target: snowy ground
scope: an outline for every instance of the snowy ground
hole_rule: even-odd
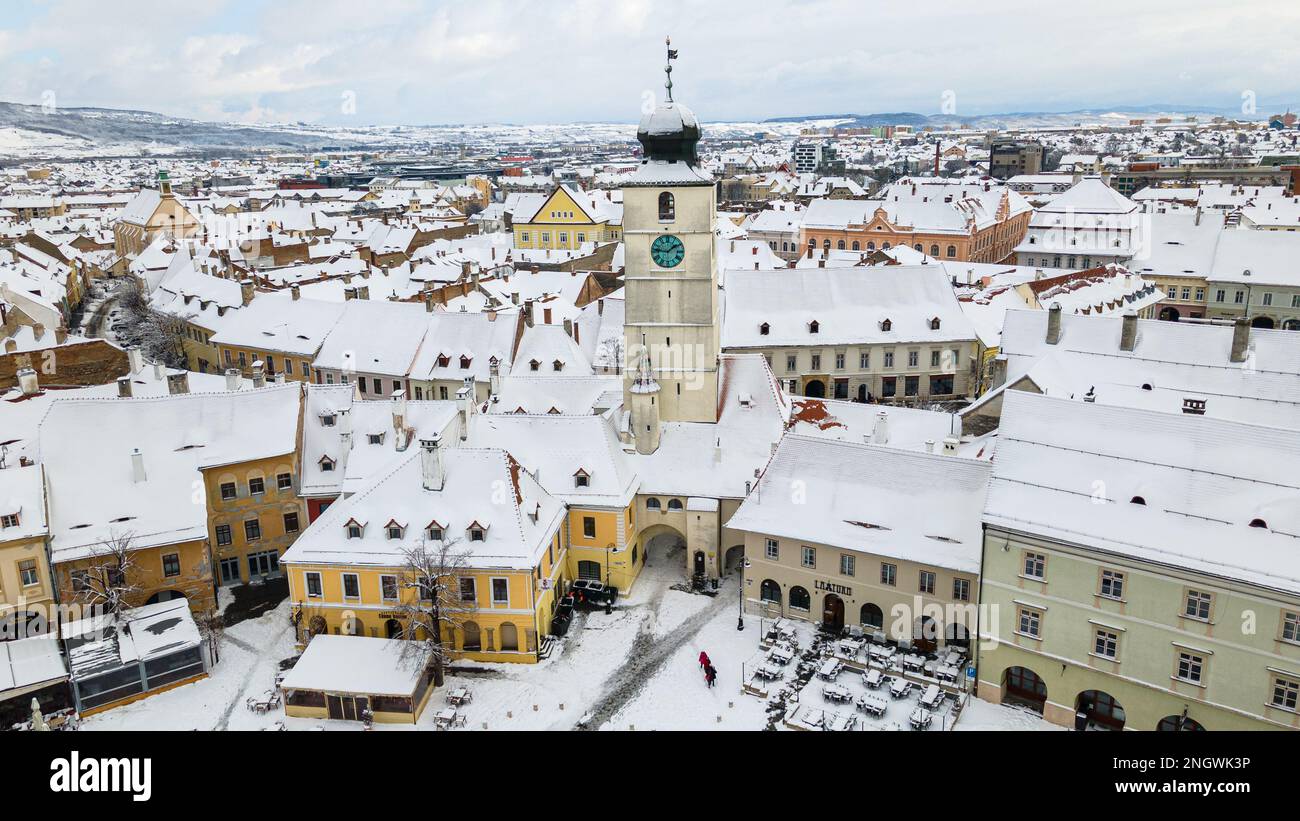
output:
[[[376,725],[378,731],[430,730],[450,688],[468,687],[474,700],[461,709],[467,729],[510,730],[759,730],[767,727],[768,700],[742,692],[745,673],[761,655],[759,618],[746,615],[746,631],[737,631],[737,576],[725,578],[716,598],[674,589],[682,580],[681,554],[653,557],[630,595],[609,616],[600,610],[579,617],[551,657],[537,665],[459,664],[448,678],[447,689],[436,691],[418,726]],[[85,720],[86,730],[248,730],[265,729],[361,731],[359,723],[285,718],[281,709],[259,715],[246,708],[245,701],[272,688],[280,661],[295,655],[286,602],[274,611],[226,629],[221,660],[208,679]],[[1031,714],[970,698],[957,723],[957,730],[1057,729]],[[852,705],[825,704],[819,679],[813,678],[799,696],[799,709],[853,713]],[[720,673],[715,688],[707,688],[697,662],[704,649]],[[920,692],[916,690],[906,702],[891,703],[892,720],[903,728]],[[840,683],[863,690],[858,674],[844,673]],[[799,644],[806,648],[811,641],[812,627],[800,625]],[[872,729],[893,729],[886,720]],[[934,730],[950,723],[936,718]]]

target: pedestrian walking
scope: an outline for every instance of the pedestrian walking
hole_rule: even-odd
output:
[[[711,688],[714,687],[717,674],[716,669],[710,664],[705,669],[706,685]]]
[[[710,665],[711,661],[709,657],[706,652],[702,651],[699,655],[699,662],[701,669],[707,668]]]

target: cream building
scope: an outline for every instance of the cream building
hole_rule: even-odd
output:
[[[1082,728],[1160,730],[1300,728],[1300,586],[1296,558],[1297,506],[1300,488],[1292,467],[1300,457],[1300,431],[1243,424],[1190,411],[1180,414],[1115,407],[1013,391],[1005,395],[999,445],[986,506],[977,694],[988,700],[1030,706],[1055,723]]]

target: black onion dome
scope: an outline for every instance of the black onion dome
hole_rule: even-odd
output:
[[[645,159],[659,161],[683,161],[692,167],[699,163],[697,146],[702,134],[699,124],[691,109],[671,101],[659,105],[642,119],[638,129],[637,138],[643,147]]]

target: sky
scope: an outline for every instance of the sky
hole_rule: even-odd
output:
[[[1065,3],[1024,0],[899,2],[895,0],[214,0],[193,4],[169,0],[0,0],[0,101],[136,109],[211,121],[384,125],[388,124],[635,122],[647,98],[663,93],[664,36],[670,34],[681,55],[674,68],[675,96],[707,121],[751,121],[780,116],[908,111],[965,115],[1167,104],[1237,111],[1252,100],[1260,116],[1300,104],[1300,2],[1287,0],[1081,0]]]

